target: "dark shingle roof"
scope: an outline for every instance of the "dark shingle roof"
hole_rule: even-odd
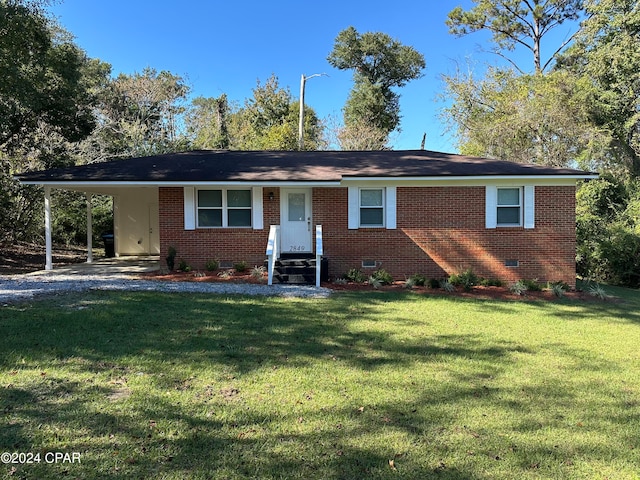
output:
[[[21,174],[16,176],[20,181],[28,183],[121,182],[140,182],[144,183],[229,181],[234,182],[338,182],[344,178],[355,177],[471,177],[494,176],[554,176],[583,177],[591,174],[579,170],[524,164],[452,154],[420,150],[411,151],[219,151],[195,151],[136,158]]]

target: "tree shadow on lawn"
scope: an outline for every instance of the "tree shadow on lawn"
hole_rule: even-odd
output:
[[[20,466],[31,476],[85,472],[85,477],[114,476],[137,478],[183,473],[189,478],[390,478],[403,471],[413,478],[484,479],[478,466],[494,455],[519,465],[529,461],[525,452],[510,451],[504,440],[491,438],[486,445],[472,447],[482,458],[462,453],[478,439],[459,424],[458,409],[465,403],[489,409],[496,404],[514,413],[526,407],[527,402],[500,402],[504,392],[490,383],[514,362],[514,355],[528,353],[521,345],[464,334],[436,334],[412,339],[395,337],[389,327],[354,326],[354,322],[383,322],[376,307],[391,297],[347,296],[338,299],[311,301],[197,295],[113,294],[97,293],[64,296],[61,308],[16,307],[0,311],[1,350],[8,353],[0,362],[2,370],[41,369],[46,375],[32,380],[30,387],[5,387],[0,396],[7,422],[0,430],[0,445],[6,450],[29,450],[36,442],[38,424],[56,431],[71,427],[80,432],[82,446],[72,437],[62,440],[69,450],[85,450],[82,466]],[[407,389],[361,403],[366,394],[350,391],[354,399],[326,406],[265,396],[266,412],[248,406],[243,391],[223,390],[233,382],[264,371],[320,365],[330,371],[333,363],[360,377],[357,387],[367,388],[367,372],[390,368],[410,369],[425,364],[437,364],[444,379],[417,379],[414,387],[404,379],[389,379],[390,388]],[[152,389],[121,400],[128,408],[98,400],[114,393],[118,387],[82,383],[46,374],[49,367],[84,375],[133,376],[138,370],[151,377]],[[209,371],[214,366],[217,373],[205,381],[214,385],[209,396],[200,385],[192,388],[184,383],[190,375]],[[38,448],[61,449],[59,440],[45,436]],[[530,396],[558,395],[559,384],[552,384]],[[471,370],[449,368],[452,362],[472,362]],[[452,435],[466,437],[460,448],[450,445]],[[412,318],[396,318],[397,326],[411,325]],[[407,450],[397,451],[394,442],[412,446]],[[371,438],[382,438],[381,444],[371,444]]]

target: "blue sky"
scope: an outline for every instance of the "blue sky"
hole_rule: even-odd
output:
[[[274,73],[283,87],[288,87],[294,97],[298,99],[301,74],[327,73],[328,77],[312,78],[306,84],[305,103],[313,108],[320,117],[342,118],[341,110],[352,86],[351,72],[333,69],[326,60],[338,32],[352,25],[359,32],[376,31],[385,33],[407,45],[411,45],[425,56],[426,66],[423,77],[398,90],[401,96],[401,133],[392,135],[393,149],[419,149],[423,133],[427,134],[426,149],[455,153],[454,140],[446,133],[438,115],[444,104],[436,98],[442,90],[441,75],[455,72],[456,63],[466,68],[467,60],[480,65],[497,61],[497,57],[481,51],[489,48],[486,34],[478,33],[462,38],[451,36],[445,24],[448,12],[458,5],[468,9],[474,4],[469,0],[458,1],[374,0],[365,1],[331,0],[312,2],[284,0],[266,1],[144,0],[64,0],[49,9],[61,25],[74,35],[78,44],[90,56],[112,64],[112,74],[140,72],[146,67],[170,71],[185,78],[192,89],[191,96],[218,96],[225,92],[230,99],[241,102],[250,97],[258,79],[263,83]]]

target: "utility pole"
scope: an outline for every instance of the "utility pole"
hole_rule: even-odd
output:
[[[304,148],[304,100],[305,84],[308,79],[315,77],[324,76],[328,76],[325,72],[320,74],[315,74],[305,77],[304,73],[301,77],[300,92],[299,122],[299,149],[301,152]]]

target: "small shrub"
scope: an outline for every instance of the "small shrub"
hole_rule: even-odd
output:
[[[344,278],[349,281],[355,283],[363,283],[365,282],[367,278],[365,274],[360,270],[355,268],[351,268],[344,276]]]
[[[441,288],[448,292],[453,292],[455,291],[455,287],[449,280],[445,279],[439,282],[440,288]]]
[[[371,275],[368,280],[369,284],[375,289],[379,289],[383,284],[383,282],[379,279]]]
[[[201,272],[194,272],[193,275],[194,278],[201,278],[206,276],[205,273]]]
[[[463,272],[459,274],[454,274],[449,277],[449,282],[455,286],[459,286],[463,287],[465,291],[469,291],[475,286],[479,284],[480,278],[470,269],[468,269]]]
[[[498,279],[482,279],[479,284],[485,287],[502,287],[504,286],[504,282],[502,280]]]
[[[178,269],[179,270],[183,272],[189,272],[193,269],[192,268],[186,261],[182,259],[179,264]]]
[[[597,284],[593,284],[589,287],[589,291],[590,295],[595,297],[601,300],[606,300],[610,297],[609,296],[601,285]]]
[[[510,292],[520,296],[524,294],[527,290],[527,286],[523,280],[519,280],[510,287]]]
[[[224,270],[218,273],[218,277],[222,278],[223,279],[228,279],[232,277],[234,272],[233,270],[229,269],[228,270]]]
[[[554,282],[548,282],[548,288],[552,290],[556,287],[561,289],[565,292],[571,291],[571,287],[566,282],[560,281],[556,281]]]
[[[542,286],[538,281],[538,279],[534,279],[532,280],[521,280],[526,286],[528,291],[537,292],[542,291]]]
[[[333,283],[337,285],[345,285],[349,282],[348,281],[347,279],[343,277],[339,277],[339,278],[334,279]]]
[[[414,278],[414,276],[407,278],[404,284],[404,286],[405,288],[410,290],[414,288],[416,286],[416,282]]]
[[[555,283],[551,285],[551,290],[555,297],[561,298],[565,296],[565,290],[562,285],[558,283]]]
[[[423,286],[427,283],[427,279],[424,275],[420,274],[414,274],[408,279],[413,282],[414,286]]]
[[[381,285],[385,285],[392,284],[393,282],[393,277],[387,271],[383,269],[380,269],[372,273],[371,277],[380,282]]]
[[[173,271],[175,267],[175,260],[177,253],[175,247],[171,246],[169,246],[168,250],[168,254],[166,258],[165,258],[167,265],[167,267],[169,271]]]
[[[437,289],[441,288],[441,281],[437,279],[433,278],[430,278],[428,281],[428,286],[432,289]]]
[[[207,271],[214,271],[218,269],[219,267],[219,262],[216,260],[215,260],[212,259],[207,261],[205,266]]]
[[[246,262],[244,261],[241,261],[234,263],[233,267],[236,272],[241,273],[245,273],[248,268],[248,266]]]
[[[265,267],[263,266],[254,266],[254,267],[251,271],[251,277],[258,280],[262,280],[265,272]]]

